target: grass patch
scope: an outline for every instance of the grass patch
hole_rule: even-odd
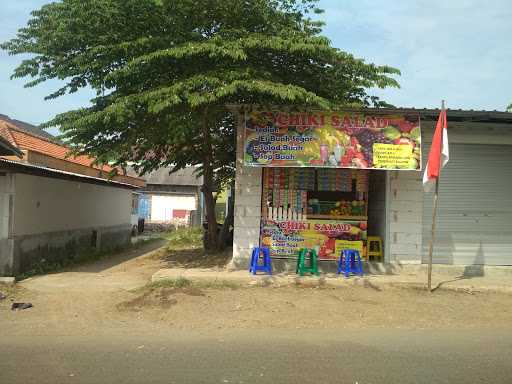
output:
[[[194,248],[198,247],[202,247],[202,239],[203,233],[202,228],[198,227],[190,228],[184,227],[180,227],[165,236],[168,241],[169,248],[184,247]]]
[[[202,289],[215,289],[219,290],[226,289],[237,289],[241,288],[241,284],[239,283],[227,280],[203,280],[193,281],[184,277],[179,277],[175,278],[161,279],[148,284],[141,289],[144,291],[150,291],[159,289],[164,288],[173,288],[177,289],[182,288],[188,288],[190,287]]]
[[[177,277],[179,278],[170,279],[172,278],[166,279],[161,279],[150,283],[145,287],[150,290],[161,288],[181,288],[188,287],[192,285],[192,281],[183,277]]]
[[[227,289],[239,289],[241,288],[241,284],[237,282],[226,280],[204,280],[202,281],[198,281],[194,283],[194,286],[205,289],[220,289],[218,290]]]

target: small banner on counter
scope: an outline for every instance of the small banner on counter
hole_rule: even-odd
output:
[[[276,220],[262,219],[261,244],[270,248],[271,256],[276,257],[290,258],[297,257],[299,251],[303,248],[315,248],[320,259],[337,259],[341,250],[352,245],[358,248],[349,248],[359,250],[363,253],[363,240],[366,240],[367,234],[367,222],[354,220],[350,221],[322,220]]]

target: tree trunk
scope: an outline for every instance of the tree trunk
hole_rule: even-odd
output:
[[[202,125],[202,132],[204,137],[203,166],[203,183],[202,190],[204,197],[206,212],[206,219],[208,227],[204,247],[206,253],[213,253],[219,250],[217,224],[215,209],[216,202],[213,196],[214,188],[213,168],[211,139],[208,124],[207,111],[206,108],[203,112]]]
[[[213,253],[219,250],[218,237],[217,222],[215,212],[215,200],[214,200],[211,186],[207,182],[203,182],[203,186],[202,190],[203,192],[206,211],[206,219],[208,227],[207,231],[205,245],[204,243],[205,252],[209,253]],[[202,177],[206,179],[206,175]]]
[[[228,213],[226,217],[220,232],[219,235],[219,246],[221,250],[225,250],[230,234],[230,229],[234,222],[234,182],[231,186],[232,196],[228,200]]]

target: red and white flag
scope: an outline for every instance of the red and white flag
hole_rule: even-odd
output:
[[[441,168],[445,166],[449,159],[449,151],[447,129],[446,110],[442,108],[438,119],[429,154],[427,163],[423,178],[423,185],[427,190],[439,177]]]

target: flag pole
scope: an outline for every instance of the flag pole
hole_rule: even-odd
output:
[[[431,231],[431,235],[429,247],[428,264],[428,290],[431,294],[432,290],[432,286],[431,282],[432,278],[433,251],[435,236],[436,223],[438,200],[438,188],[441,169],[440,165],[438,177],[437,176],[435,183],[435,191],[433,201],[433,210]],[[442,99],[442,107],[441,112],[444,120],[445,101]],[[447,121],[443,120],[443,130]],[[441,151],[442,149],[442,145],[443,135],[441,135]]]

